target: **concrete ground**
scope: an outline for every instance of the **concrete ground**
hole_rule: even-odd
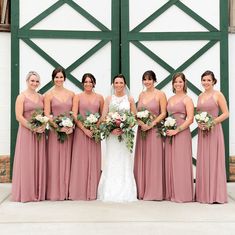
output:
[[[164,201],[159,202],[153,201],[141,201],[130,203],[104,203],[100,201],[65,201],[53,202],[49,201],[26,203],[21,203],[11,202],[10,198],[11,184],[0,184],[0,235],[40,235],[68,235],[72,234],[91,235],[117,235],[134,235],[172,235],[182,235],[187,234],[194,235],[235,235],[235,183],[228,183],[229,204],[215,204],[211,205],[196,203],[176,203]]]

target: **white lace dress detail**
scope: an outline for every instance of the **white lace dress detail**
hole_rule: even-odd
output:
[[[124,142],[119,142],[117,136],[110,135],[106,142],[106,155],[104,159],[104,165],[100,181],[98,188],[98,194],[97,198],[103,201],[122,202],[127,202],[136,201],[137,199],[136,185],[133,172],[133,154],[130,153],[126,146]],[[109,108],[111,109],[114,107],[119,110],[130,110],[130,104],[127,95],[121,97],[117,97],[113,94],[110,104]]]

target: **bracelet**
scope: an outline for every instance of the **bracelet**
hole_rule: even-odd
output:
[[[28,129],[32,131],[33,131],[31,124],[28,122],[27,125]]]
[[[178,127],[177,129],[179,133],[180,132],[183,130],[182,127]]]

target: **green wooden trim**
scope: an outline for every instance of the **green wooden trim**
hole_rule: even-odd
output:
[[[195,137],[198,133],[198,128],[195,128],[191,133],[192,138]]]
[[[166,70],[171,73],[174,71],[174,68],[173,68],[158,56],[145,46],[141,43],[137,41],[133,41],[132,44],[134,45],[138,48],[144,53],[147,55],[153,60],[160,65]]]
[[[62,65],[57,62],[51,57],[40,48],[33,42],[29,39],[24,38],[23,41],[35,51],[43,58],[54,67],[63,67]],[[73,83],[77,86],[82,89],[82,84],[77,80],[70,74],[67,74],[67,78]],[[50,88],[51,86],[50,84],[45,86],[41,89],[41,91],[45,91],[45,90]],[[66,67],[65,70],[66,72]]]
[[[112,26],[112,30],[113,36],[111,44],[111,79],[110,83],[112,83],[112,78],[116,75],[120,73],[121,73],[120,53],[120,9],[120,1],[114,0],[112,0],[112,23],[111,21]]]
[[[30,30],[20,29],[19,32],[18,36],[21,38],[45,38],[54,39],[52,38],[61,39],[102,39],[111,40],[113,36],[113,33],[109,31],[110,32],[94,31],[82,31],[56,30]]]
[[[73,63],[68,67],[67,67],[66,71],[68,72],[72,72],[75,69],[85,61],[88,59],[99,50],[109,42],[108,40],[103,40],[101,41],[88,51]]]
[[[210,41],[198,51],[193,55],[186,61],[176,69],[175,70],[174,72],[170,74],[167,78],[157,85],[158,89],[162,89],[165,86],[171,81],[173,73],[183,71],[194,62],[202,55],[208,50],[212,47],[218,42],[216,41]],[[194,85],[188,80],[187,79],[187,84],[188,86],[192,91],[198,95],[202,92]]]
[[[51,81],[49,82],[41,88],[38,92],[41,94],[43,94],[54,86],[53,82]]]
[[[34,26],[42,20],[52,13],[60,7],[66,2],[60,0],[58,1],[52,5],[40,14],[30,21],[25,25],[22,27],[21,28],[21,29],[28,30]],[[19,10],[18,13],[19,15]]]
[[[121,0],[121,28],[122,30],[120,31],[121,37],[121,54],[120,58],[121,62],[121,72],[126,78],[127,86],[130,87],[130,69],[129,71],[130,60],[129,49],[130,51],[128,38],[129,26],[129,1],[123,0]]]
[[[190,8],[185,5],[180,1],[178,1],[175,5],[180,9],[183,11],[196,21],[209,31],[218,31],[215,27],[201,17],[196,13],[190,9]]]
[[[66,0],[64,1],[80,14],[94,25],[102,31],[110,31],[110,30],[94,17],[81,7],[78,4],[71,0]]]
[[[142,22],[134,28],[131,32],[138,32],[140,31],[150,23],[158,17],[173,5],[180,0],[171,0],[169,1],[153,13],[153,14],[148,17]],[[129,0],[128,1],[129,3]]]
[[[19,26],[19,0],[15,0],[13,5],[12,3],[11,6],[11,128],[10,133],[11,131],[10,152],[10,177],[12,178],[13,163],[14,161],[15,146],[17,134],[18,126],[18,122],[16,121],[15,114],[15,101],[19,92],[19,42],[17,34]]]
[[[229,24],[228,19],[228,1],[220,0],[220,27],[221,33],[220,54],[220,61],[221,67],[220,72],[221,84],[220,82],[221,88],[221,90],[226,98],[229,106],[229,83],[228,62],[228,28]],[[222,124],[224,132],[225,150],[225,162],[226,166],[227,180],[229,180],[229,128],[229,118],[222,123]]]
[[[28,30],[44,19],[49,15],[55,11],[59,8],[66,3],[70,6],[85,18],[102,31],[102,30],[107,31],[109,31],[109,29],[96,19],[90,14],[74,2],[70,0],[59,0],[54,4],[40,14],[29,22],[24,26],[21,28],[25,30]]]
[[[219,32],[131,32],[129,33],[128,34],[128,40],[133,41],[158,41],[187,40],[195,40],[193,41],[200,40],[220,40],[221,36],[221,33]]]
[[[49,63],[54,67],[64,67],[62,66],[56,61],[45,52],[33,42],[30,39],[26,38],[21,39],[30,47],[36,52]]]

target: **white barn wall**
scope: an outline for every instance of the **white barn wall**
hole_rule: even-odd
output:
[[[9,155],[10,153],[10,113],[11,115],[10,106],[10,78],[11,80],[10,71],[11,62],[10,57],[10,33],[6,33],[0,32],[0,155]]]
[[[1,77],[0,94],[0,155],[10,154],[10,69],[10,33],[0,33],[0,53],[1,57],[0,70]],[[107,97],[110,89],[110,76],[111,64],[109,63],[111,46],[109,43],[90,60],[89,59],[71,73],[76,77],[81,79],[81,75],[86,72],[92,72],[97,78],[97,84],[96,91]],[[153,69],[157,74],[159,82],[169,73],[159,66],[132,44],[130,44],[130,56],[137,59],[130,61],[131,92],[136,101],[142,88],[141,81],[141,77],[144,71],[148,69]],[[41,58],[29,47],[22,41],[20,43],[20,90],[25,89],[25,76],[29,70],[34,70],[38,71],[42,79],[42,85],[46,84],[50,78],[53,67]],[[81,42],[70,40],[64,40],[65,48],[61,49],[57,43],[60,40],[51,40],[51,42],[40,39],[34,39],[33,41],[49,52],[54,57],[65,67],[77,58],[74,53],[81,54],[84,49],[91,48],[95,40],[89,40]],[[213,70],[218,77],[220,70],[218,61],[219,45],[216,44],[194,64],[188,67],[184,72],[188,78],[193,79],[195,85],[199,85],[201,73],[207,69]],[[235,35],[229,34],[229,45],[230,105],[230,155],[235,155],[235,133],[231,130],[235,130],[235,93],[233,88],[235,87],[235,67],[232,65],[235,60]],[[176,42],[177,49],[170,48],[169,42],[158,42],[160,46],[155,45],[148,42],[142,43],[163,56],[172,67],[177,67],[178,60],[172,60],[172,55],[178,55],[181,47],[185,52],[185,59],[190,50],[203,45],[206,41],[191,42],[195,43],[194,48],[189,48],[189,43]],[[151,1],[148,3],[138,0],[130,0],[130,28],[133,28],[156,9],[160,7],[167,0]],[[162,25],[162,22],[167,22],[164,18],[168,17],[168,14],[173,11],[174,15],[180,11],[174,7],[160,17],[142,31],[150,31],[156,29],[156,26],[171,30],[174,26],[181,25],[182,21],[188,20],[184,30],[187,31],[191,28],[199,30],[204,30],[181,11],[179,17],[174,17],[174,25]],[[110,0],[102,0],[102,4],[91,1],[82,0],[77,2],[83,7],[96,17],[105,25],[109,28],[111,27],[110,14]],[[33,17],[49,6],[55,3],[57,0],[44,0],[36,2],[28,0],[21,0],[21,6],[26,5],[31,8],[30,12],[23,7],[20,8],[21,14],[20,25],[22,26],[28,22]],[[214,13],[209,15],[207,10],[204,6],[204,0],[196,1],[183,1],[187,5],[197,12],[217,28],[219,25],[218,17],[219,5],[215,4],[215,0],[207,0],[213,4],[209,11]],[[72,10],[65,6],[60,9],[35,26],[34,29],[39,29],[50,23],[55,29],[59,19],[61,24],[66,24],[56,15],[62,11],[64,15],[70,15],[71,29],[75,29],[78,25],[77,14],[73,14]],[[170,84],[163,89],[168,97],[172,94]],[[77,92],[80,90],[67,81],[65,86]],[[89,24],[89,22],[85,22],[86,28],[94,31],[94,26]],[[189,93],[196,104],[196,97],[193,93]],[[64,59],[65,51],[68,56]],[[63,27],[68,29],[67,24]],[[109,64],[104,68],[102,65]],[[220,88],[218,83],[216,89]],[[194,152],[197,150],[194,145]],[[107,14],[103,14],[104,10]],[[181,27],[178,31],[182,31]]]
[[[230,123],[230,128],[229,126],[230,132],[229,138],[230,142],[230,156],[235,156],[235,34],[230,34],[229,37],[229,100],[230,120],[229,125]]]

